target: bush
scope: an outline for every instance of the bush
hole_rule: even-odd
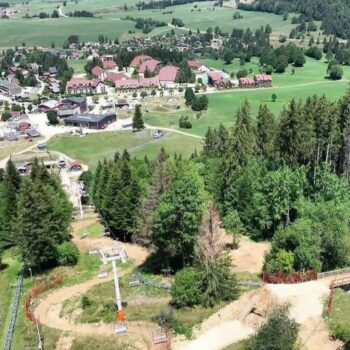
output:
[[[171,288],[171,304],[178,308],[185,307],[190,307],[195,305],[199,303],[199,292],[197,284],[198,280],[198,275],[196,270],[192,268],[184,268],[184,269],[176,273],[174,282]]]
[[[340,65],[336,64],[337,65],[332,65],[328,72],[329,74],[330,79],[334,80],[338,80],[342,79],[343,73],[343,69]]]
[[[296,349],[296,343],[298,338],[299,324],[293,319],[289,318],[288,313],[288,308],[285,306],[279,306],[272,311],[267,320],[260,328],[255,335],[250,338],[248,346],[248,350],[265,350],[269,349],[280,350],[292,350]],[[273,344],[273,346],[269,346],[268,344]]]
[[[73,243],[69,242],[64,242],[58,246],[57,253],[58,251],[58,261],[59,265],[66,266],[70,266],[74,265],[78,262],[80,253],[78,249]]]
[[[89,298],[85,295],[83,297],[82,295],[81,301],[81,305],[83,309],[85,309],[91,305],[91,302]]]
[[[180,128],[191,129],[192,127],[192,123],[189,121],[187,115],[186,117],[182,116],[179,120],[179,126]]]
[[[59,122],[57,115],[57,112],[55,111],[51,111],[47,112],[47,118],[49,122],[50,125],[57,125]]]

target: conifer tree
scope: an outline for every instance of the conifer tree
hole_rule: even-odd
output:
[[[301,104],[300,102],[298,103],[293,99],[289,105],[288,109],[283,111],[281,115],[278,131],[278,145],[281,158],[285,160],[289,165],[293,165],[297,164],[300,148],[300,137],[299,135],[300,121],[302,117]]]
[[[141,109],[139,105],[137,105],[135,109],[135,110],[132,123],[132,128],[135,130],[140,130],[144,129],[144,122],[143,122]]]
[[[261,158],[273,159],[274,150],[275,130],[275,123],[273,115],[266,105],[260,105],[258,114],[257,119],[257,142],[258,152]]]
[[[173,173],[170,165],[167,161],[169,156],[162,147],[158,154],[153,166],[152,177],[152,181],[150,185],[145,198],[141,202],[137,223],[137,229],[133,236],[133,240],[147,246],[151,245],[153,233],[153,212],[159,202],[161,196],[170,184]]]
[[[203,210],[204,190],[203,182],[195,168],[189,165],[181,165],[180,165],[175,178],[162,197],[153,215],[154,224],[153,228],[154,232],[154,243],[161,252],[173,257],[178,256],[182,258],[182,265],[184,266],[192,261],[194,253],[194,248],[201,219]]]
[[[27,178],[23,181],[18,195],[17,218],[15,226],[17,242],[23,261],[29,266],[41,269],[54,265],[56,262],[56,256],[57,252],[56,248],[59,242],[57,240],[58,235],[56,230],[61,226],[58,225],[53,204],[54,199],[51,197],[51,193],[47,189],[43,190],[42,185],[38,182],[33,181]]]
[[[232,157],[236,160],[237,164],[241,166],[245,164],[255,155],[256,149],[256,136],[255,127],[252,120],[250,112],[250,108],[249,104],[246,100],[243,105],[238,110],[236,114],[236,123],[232,131],[231,146]]]
[[[15,238],[13,234],[13,225],[15,221],[16,215],[17,199],[17,195],[19,191],[21,183],[21,179],[19,174],[13,162],[9,160],[6,165],[5,173],[3,182],[2,199],[2,224],[0,227],[0,249],[8,247],[15,243]]]

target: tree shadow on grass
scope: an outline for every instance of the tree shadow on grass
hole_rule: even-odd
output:
[[[9,264],[4,263],[0,263],[0,271],[2,271],[8,268],[9,266]]]
[[[180,256],[171,257],[166,252],[156,251],[149,255],[145,262],[141,265],[140,265],[139,269],[143,272],[153,274],[159,274],[168,275],[176,273],[182,266],[182,260]]]

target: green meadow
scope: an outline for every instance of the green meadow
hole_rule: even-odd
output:
[[[208,93],[209,107],[207,111],[200,114],[195,113],[189,109],[186,111],[179,111],[166,113],[155,111],[151,111],[144,118],[146,123],[150,125],[178,129],[178,121],[181,116],[188,116],[192,124],[192,129],[185,130],[187,132],[203,136],[209,126],[216,127],[221,123],[227,126],[232,126],[234,121],[235,113],[240,105],[246,100],[250,103],[253,117],[256,116],[258,109],[261,104],[266,104],[276,116],[286,107],[292,98],[305,100],[309,96],[316,94],[321,95],[325,94],[330,99],[335,101],[343,96],[349,87],[350,75],[350,67],[343,67],[344,71],[344,76],[342,81],[331,81],[326,78],[327,63],[323,61],[318,61],[308,58],[304,68],[295,68],[295,72],[293,75],[291,66],[284,74],[273,74],[273,87],[269,88],[241,89],[235,89],[227,91],[223,90],[215,93]],[[260,70],[256,59],[242,67],[239,65],[239,61],[235,60],[232,64],[226,65],[221,61],[203,60],[203,62],[214,68],[220,69],[224,68],[228,72],[236,72],[240,69],[244,68],[252,70],[251,76]],[[274,92],[277,96],[277,100],[273,102],[271,97]]]
[[[188,157],[196,150],[200,151],[202,147],[202,141],[201,139],[172,132],[168,132],[161,139],[153,139],[148,130],[143,137],[135,134],[130,131],[124,131],[122,132],[112,132],[94,133],[83,137],[79,137],[68,135],[59,135],[53,138],[49,143],[49,150],[61,152],[88,165],[92,170],[96,167],[98,160],[105,158],[112,158],[117,151],[121,152],[126,148],[132,156],[142,160],[146,154],[149,159],[154,159],[163,146],[170,155],[178,154]]]
[[[205,30],[209,27],[214,27],[219,25],[222,30],[231,32],[234,27],[243,29],[250,28],[254,30],[267,24],[271,25],[274,32],[288,34],[293,27],[289,21],[283,21],[282,16],[266,13],[241,11],[243,18],[238,20],[232,19],[234,8],[214,8],[212,2],[202,2],[170,7],[162,10],[146,10],[138,11],[134,4],[138,1],[133,0],[125,2],[125,0],[83,0],[74,2],[67,2],[67,6],[62,6],[63,14],[77,10],[94,11],[96,18],[78,18],[38,19],[40,18],[24,19],[24,13],[19,13],[9,19],[0,21],[0,48],[11,47],[24,43],[28,46],[50,46],[53,42],[57,47],[62,46],[69,35],[78,34],[82,42],[96,40],[100,34],[112,39],[126,40],[130,37],[129,30],[135,31],[135,35],[142,35],[142,32],[134,28],[134,22],[123,20],[126,16],[145,18],[150,18],[170,23],[174,17],[183,19],[185,25],[185,29],[176,29],[180,32],[189,28],[193,30]],[[29,16],[37,15],[41,12],[51,13],[64,2],[36,2],[32,1],[25,5],[29,8]],[[164,34],[170,30],[170,26],[153,29],[150,35]],[[124,11],[124,3],[127,3],[128,11]]]

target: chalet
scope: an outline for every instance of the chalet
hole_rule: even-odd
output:
[[[258,74],[254,76],[255,83],[257,87],[271,87],[272,85],[272,77],[271,75],[263,74]]]
[[[62,100],[62,103],[66,106],[68,106],[72,108],[79,108],[79,113],[84,113],[87,109],[87,101],[85,97],[76,97],[72,96],[74,97],[68,97]]]
[[[74,97],[69,97],[63,100],[62,99],[62,104],[59,108],[57,113],[59,118],[65,118],[74,115],[86,112],[87,108],[86,98],[80,97],[76,97],[72,96]]]
[[[38,109],[41,113],[42,112],[46,113],[50,111],[55,110],[59,107],[59,102],[55,100],[49,100],[44,102],[43,101],[40,105],[39,103]]]
[[[147,61],[148,60],[152,59],[152,57],[145,55],[141,55],[134,57],[134,58],[129,65],[129,68],[139,68],[143,62]]]
[[[116,62],[112,60],[110,61],[106,61],[102,62],[103,68],[104,69],[106,70],[111,69],[115,69],[117,66]]]
[[[101,55],[100,58],[102,62],[114,61],[114,59],[113,55],[109,54],[103,54],[105,55]]]
[[[222,72],[218,71],[210,71],[208,74],[208,82],[214,87],[218,89],[222,89],[229,88],[232,86],[230,80],[225,77]]]
[[[162,68],[161,68],[159,72],[159,81],[160,85],[166,87],[170,87],[174,86],[178,72],[179,72],[180,68],[175,66],[166,66]]]
[[[116,80],[115,82],[115,86],[117,90],[127,90],[131,89],[148,88],[158,88],[160,84],[158,76],[154,76],[156,77],[147,78],[135,79],[126,79]]]
[[[102,82],[105,81],[106,77],[106,73],[105,72],[101,67],[97,66],[95,66],[92,70],[91,72],[93,77],[102,81]]]
[[[7,96],[12,96],[12,97],[20,95],[22,91],[21,87],[16,84],[10,82],[6,80],[0,79],[0,94],[3,94]]]
[[[101,81],[97,79],[90,80],[82,78],[74,78],[67,82],[66,89],[68,94],[80,94],[84,93],[91,94],[95,93],[99,94],[102,93],[106,93],[106,89],[105,85],[103,85]]]
[[[244,88],[251,88],[256,86],[256,84],[254,78],[244,77],[243,78],[239,78],[239,87]]]
[[[107,81],[114,82],[118,80],[124,79],[128,79],[128,76],[121,72],[106,72],[106,78],[105,78]]]
[[[192,70],[197,73],[198,72],[208,72],[209,70],[209,68],[207,67],[199,61],[197,60],[187,60],[187,63],[188,65],[191,69]]]
[[[218,50],[222,48],[223,46],[223,39],[219,38],[213,38],[210,43],[210,47],[215,50]]]
[[[154,59],[151,59],[144,61],[141,65],[138,71],[141,77],[144,77],[145,72],[148,71],[151,73],[156,73],[159,71],[161,63],[160,61]]]

